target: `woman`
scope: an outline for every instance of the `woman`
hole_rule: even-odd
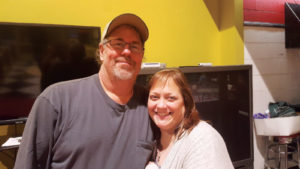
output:
[[[214,128],[204,121],[200,120],[196,109],[195,104],[185,77],[178,69],[165,69],[154,74],[149,83],[148,111],[153,121],[159,129],[156,136],[157,148],[153,160],[155,162],[149,162],[145,169],[156,169],[158,168],[165,169],[234,169],[231,161],[224,141],[219,133]]]

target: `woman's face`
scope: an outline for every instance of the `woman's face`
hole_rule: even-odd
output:
[[[184,101],[182,96],[180,90],[173,80],[167,80],[167,82],[155,81],[150,90],[148,101],[148,110],[150,115],[152,119],[155,123],[160,129],[161,131],[174,132],[174,131],[183,119],[185,111]]]

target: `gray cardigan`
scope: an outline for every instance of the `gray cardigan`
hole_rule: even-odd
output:
[[[220,134],[210,125],[202,120],[191,132],[190,134],[186,134],[180,139],[175,142],[168,156],[161,167],[161,169],[234,169],[233,165],[231,161],[224,141]],[[150,164],[147,169],[154,168],[153,163],[151,167]]]

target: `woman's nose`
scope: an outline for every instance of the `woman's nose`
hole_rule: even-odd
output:
[[[160,99],[157,104],[157,107],[160,108],[166,108],[166,104],[164,99]]]

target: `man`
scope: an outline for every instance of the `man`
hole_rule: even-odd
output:
[[[23,139],[18,154],[15,165],[15,169],[36,169],[41,168],[46,169],[93,169],[97,168],[102,169],[140,169],[144,168],[151,155],[153,144],[152,139],[153,136],[147,112],[146,103],[147,93],[141,88],[134,84],[140,68],[144,52],[144,44],[148,37],[148,30],[146,25],[138,16],[131,14],[124,14],[117,17],[108,24],[103,34],[102,40],[99,46],[100,55],[100,59],[102,63],[99,73],[89,77],[56,84],[49,87],[38,97],[30,113],[23,135]]]

